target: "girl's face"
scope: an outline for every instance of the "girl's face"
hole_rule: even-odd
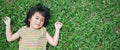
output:
[[[44,16],[43,18],[42,14],[39,13],[41,12],[35,12],[33,16],[29,19],[30,24],[30,28],[38,29],[42,27],[44,23]]]

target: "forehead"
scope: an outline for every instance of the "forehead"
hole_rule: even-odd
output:
[[[39,12],[35,12],[33,16],[34,17],[44,18],[42,14]]]

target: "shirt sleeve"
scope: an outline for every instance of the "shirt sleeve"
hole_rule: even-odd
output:
[[[24,27],[21,28],[16,32],[20,35],[20,37],[22,32],[24,28]]]

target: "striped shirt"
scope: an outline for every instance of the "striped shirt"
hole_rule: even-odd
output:
[[[45,31],[46,33],[46,28],[44,27],[42,27],[38,30],[30,28],[26,26],[24,26],[18,30],[18,34],[20,35],[19,48],[22,48],[22,50],[46,50],[47,39],[46,36]]]

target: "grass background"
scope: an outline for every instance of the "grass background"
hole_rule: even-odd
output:
[[[40,3],[50,8],[51,16],[49,20],[49,23],[47,27],[48,32],[53,36],[54,34],[54,23],[57,21],[61,21],[63,24],[63,26],[60,32],[60,38],[58,46],[54,47],[53,47],[48,44],[47,46],[48,50],[120,50],[120,0],[57,0],[22,0],[16,1],[18,0],[0,0],[0,50],[17,50],[18,48],[18,40],[13,41],[15,42],[10,42],[10,43],[6,41],[5,30],[5,25],[3,21],[5,16],[9,16],[11,18],[12,22],[11,24],[12,28],[12,32],[14,33],[20,28],[25,25],[24,22],[27,13],[30,7],[35,5],[39,3]]]

